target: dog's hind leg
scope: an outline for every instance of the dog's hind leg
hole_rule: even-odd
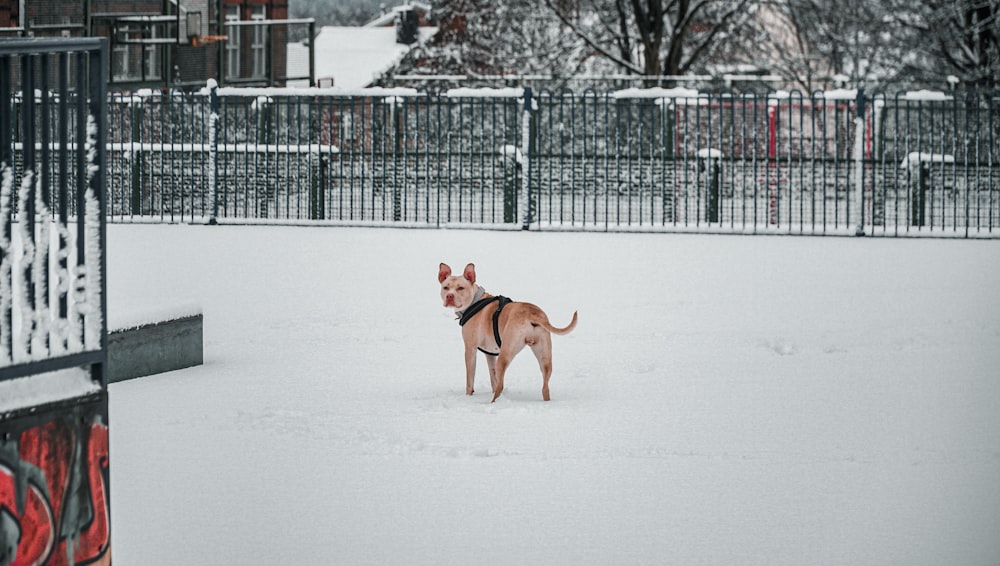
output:
[[[494,392],[493,403],[499,397],[504,388],[504,377],[507,369],[514,358],[525,346],[526,342],[513,339],[509,341],[504,341],[499,354],[496,358],[496,380],[493,391]]]
[[[491,384],[491,391],[495,391],[497,386],[497,361],[498,355],[484,354],[486,359],[489,371]]]
[[[552,370],[551,335],[546,332],[540,335],[531,345],[531,349],[537,360],[542,374],[543,381],[542,396],[544,401],[550,401],[549,382]]]
[[[509,351],[505,351],[501,347],[501,352],[497,357],[496,364],[495,379],[493,385],[493,397],[492,402],[495,402],[502,392],[504,387],[504,375],[509,365],[513,358],[513,356]]]

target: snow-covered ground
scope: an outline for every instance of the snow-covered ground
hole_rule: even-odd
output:
[[[998,565],[1000,554],[1000,242],[930,240],[219,226],[113,225],[109,227],[109,303],[111,323],[179,305],[199,305],[205,316],[205,366],[110,385],[113,552],[116,565],[315,564],[485,564]],[[542,403],[537,365],[526,350],[514,362],[501,400],[491,405],[485,364],[480,361],[476,396],[466,397],[459,327],[439,302],[436,275],[441,260],[459,268],[472,260],[487,290],[541,305],[558,326],[579,309],[579,327],[567,337],[555,337],[551,403]]]

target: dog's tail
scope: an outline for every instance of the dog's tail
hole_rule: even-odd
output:
[[[557,328],[551,325],[551,323],[546,318],[539,321],[539,325],[544,327],[545,329],[554,334],[561,335],[567,334],[573,330],[577,323],[577,312],[574,312],[571,322],[565,328]]]

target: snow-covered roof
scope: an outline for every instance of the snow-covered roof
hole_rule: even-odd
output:
[[[367,86],[382,73],[398,62],[413,46],[396,43],[396,31],[394,27],[358,27],[324,26],[315,39],[315,78],[319,81],[328,84],[324,79],[333,79],[333,87],[355,89]],[[288,76],[304,76],[308,74],[308,47],[300,43],[290,43],[288,47]],[[418,27],[419,39],[416,45],[432,36],[438,29],[431,27]]]
[[[425,14],[430,13],[432,8],[430,4],[415,1],[411,1],[387,10],[385,13],[364,24],[364,27],[378,27],[389,26],[393,24],[397,13],[413,9],[422,10]]]

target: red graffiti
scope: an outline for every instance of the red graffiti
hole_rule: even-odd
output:
[[[0,513],[10,513],[18,523],[20,540],[13,558],[12,566],[23,564],[36,564],[40,557],[49,556],[54,546],[55,538],[52,511],[45,497],[36,485],[29,483],[22,512],[17,512],[15,481],[12,471],[0,466]]]
[[[10,519],[17,526],[14,533],[0,531],[0,564],[12,566],[33,565],[60,566],[91,564],[110,564],[110,535],[106,475],[109,463],[108,450],[108,427],[98,422],[88,426],[75,419],[57,419],[23,431],[17,439],[19,462],[10,467],[0,466],[0,522],[8,515],[6,529],[10,530]],[[4,542],[17,544],[13,554],[2,546]]]

